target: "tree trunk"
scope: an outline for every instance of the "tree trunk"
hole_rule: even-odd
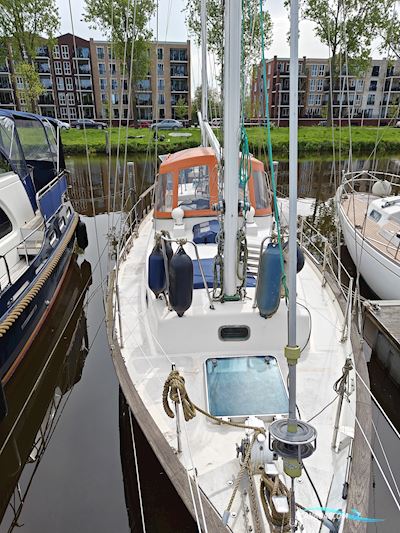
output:
[[[327,126],[331,127],[335,116],[332,115],[332,97],[334,97],[334,92],[338,78],[340,81],[340,76],[338,77],[336,61],[337,59],[336,54],[336,50],[332,51],[331,63],[330,68],[331,66],[330,78],[329,82],[330,88],[328,96],[327,122]],[[339,125],[340,123],[340,116],[339,118]]]

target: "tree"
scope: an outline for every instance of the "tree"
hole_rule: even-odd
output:
[[[215,89],[208,88],[208,111],[209,119],[216,118],[220,118],[222,114],[222,109],[221,100],[218,91]],[[192,101],[192,123],[197,123],[198,119],[197,116],[197,112],[201,110],[202,104],[202,87],[198,86],[195,91],[194,97]]]
[[[177,119],[182,120],[186,118],[188,118],[188,105],[186,99],[181,96],[176,102],[175,107],[175,114],[177,118]]]
[[[375,38],[384,29],[387,14],[391,12],[395,0],[303,0],[302,11],[303,17],[315,24],[315,35],[330,49],[331,65],[331,77],[333,88],[339,89],[340,64],[349,59],[349,69],[357,69],[361,71],[365,68],[370,59],[372,43]],[[328,109],[328,123],[330,123],[331,115],[331,104],[329,100]]]
[[[258,63],[261,57],[262,43],[262,39],[260,21],[260,0],[244,0],[243,13],[243,40],[244,58],[243,63],[247,71],[254,63]],[[208,49],[215,54],[220,66],[222,64],[224,45],[223,39],[224,33],[224,13],[221,0],[207,0],[207,31]],[[201,21],[200,14],[201,0],[186,0],[186,22],[198,45],[200,45],[201,39]],[[265,46],[270,46],[272,39],[272,23],[269,13],[263,11],[263,19]]]
[[[138,0],[134,2],[130,0],[85,0],[85,7],[84,20],[89,23],[91,28],[98,29],[105,33],[114,48],[116,57],[121,62],[125,61],[125,73],[130,81],[131,101],[131,106],[135,127],[137,124],[136,95],[136,84],[148,74],[150,66],[150,44],[153,34],[148,25],[149,21],[155,10],[156,4],[155,0]]]
[[[381,51],[388,55],[392,58],[398,60],[400,59],[400,18],[399,14],[395,9],[397,6],[394,7],[393,14],[386,17],[386,21],[384,21],[384,26],[382,36],[383,37],[381,47]]]
[[[37,106],[37,99],[44,89],[40,90],[40,78],[36,69],[35,60],[37,49],[43,42],[45,37],[51,41],[59,26],[59,14],[55,0],[0,0],[0,36],[4,45],[2,49],[3,61],[8,54],[13,56],[13,61],[16,65],[16,71],[13,76],[14,91],[17,95],[15,73],[22,78],[24,88],[22,92],[27,97],[31,111],[35,111]],[[18,110],[20,105],[18,100]]]

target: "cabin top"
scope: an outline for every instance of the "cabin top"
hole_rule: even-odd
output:
[[[218,188],[218,163],[213,148],[199,147],[185,150],[170,155],[161,163],[158,180],[156,185],[155,218],[171,218],[172,209],[180,206],[185,212],[185,217],[215,216],[219,199]],[[271,214],[270,195],[264,171],[263,163],[251,156],[250,163],[250,177],[245,190],[244,185],[238,184],[239,190],[239,201],[247,200],[254,207],[256,216],[265,216]]]

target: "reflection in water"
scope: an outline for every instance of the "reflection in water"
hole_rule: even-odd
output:
[[[147,532],[177,533],[195,533],[197,529],[196,524],[179,497],[149,445],[130,411],[121,389],[119,396],[119,421],[120,447],[125,497],[130,529],[132,533],[142,533],[143,529],[140,508],[139,487],[136,476],[136,469],[132,434],[134,439],[139,468],[140,488],[143,505],[143,514]]]
[[[49,443],[73,387],[81,379],[83,368],[88,351],[87,323],[83,306],[86,293],[91,281],[91,265],[85,260],[79,267],[76,256],[72,261],[64,284],[45,327],[40,332],[30,350],[11,380],[7,384],[5,390],[10,412],[0,425],[0,523],[4,516],[3,526],[7,526],[10,530],[17,526],[19,517],[33,478]]]
[[[66,166],[70,173],[69,195],[76,211],[87,216],[93,216],[93,204],[96,215],[110,211],[121,211],[122,205],[127,209],[131,207],[134,200],[134,191],[138,195],[154,182],[155,171],[154,158],[145,159],[136,157],[132,159],[134,166],[135,180],[127,168],[124,173],[122,162],[117,166],[116,157],[112,157],[111,166],[108,157],[95,156],[90,158],[90,175],[89,175],[86,157],[66,158]],[[93,203],[91,190],[91,180],[93,191]],[[121,202],[122,192],[125,200]]]

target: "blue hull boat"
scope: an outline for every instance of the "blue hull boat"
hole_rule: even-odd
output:
[[[0,382],[0,420],[6,416],[7,408],[3,387],[10,379],[46,320],[64,280],[72,255],[76,239],[83,248],[87,242],[86,228],[74,211],[67,194],[67,178],[60,135],[56,124],[47,118],[25,113],[0,110]]]

